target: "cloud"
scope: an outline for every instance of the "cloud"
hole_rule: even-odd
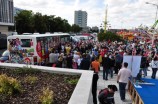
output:
[[[156,13],[156,7],[152,5],[148,4],[146,4],[146,2],[157,3],[158,5],[158,1],[156,0],[109,0],[26,0],[28,1],[22,0],[14,0],[14,3],[15,7],[19,7],[20,8],[29,10],[33,10],[33,12],[40,12],[43,14],[60,16],[61,17],[68,20],[70,24],[73,24],[74,22],[74,11],[76,10],[80,10],[87,11],[88,15],[88,26],[99,26],[103,23],[105,16],[105,8],[107,4],[108,6],[108,20],[111,25],[112,28],[130,28],[139,26],[141,24],[150,26],[154,24]]]

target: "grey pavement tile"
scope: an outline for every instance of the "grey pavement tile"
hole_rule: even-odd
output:
[[[117,77],[118,76],[114,74],[114,77],[112,78],[110,78],[110,76],[108,80],[103,80],[103,70],[102,72],[103,68],[101,66],[101,71],[99,73],[99,78],[97,88],[97,92],[98,94],[100,90],[106,87],[110,84],[113,84],[117,86],[118,88],[118,83],[116,81]],[[116,94],[114,96],[115,100],[115,103],[118,104],[133,104],[129,94],[126,90],[126,101],[125,102],[121,101],[119,93],[119,91],[118,91],[114,93]],[[148,67],[149,71],[147,71],[147,77],[145,78],[151,78],[152,70],[153,69],[149,68]],[[158,73],[156,76],[157,80],[158,78]]]

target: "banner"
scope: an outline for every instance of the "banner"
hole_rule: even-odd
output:
[[[131,71],[132,77],[136,77],[139,72],[140,69],[141,59],[142,56],[124,56],[123,59],[123,63],[126,62],[128,63],[128,69],[132,70]]]

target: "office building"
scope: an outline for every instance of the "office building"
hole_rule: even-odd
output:
[[[78,10],[80,11],[75,11],[75,17],[74,22],[77,26],[78,25],[83,28],[87,27],[87,12],[85,11]]]
[[[13,0],[0,0],[0,33],[3,34],[8,34],[8,26],[14,26],[14,18],[13,13],[14,15],[13,11],[14,9],[13,4]]]
[[[24,9],[19,8],[15,7],[14,8],[14,16],[15,16],[20,12],[24,10]]]

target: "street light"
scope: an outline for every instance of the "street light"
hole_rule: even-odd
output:
[[[157,10],[156,8],[156,12],[155,23],[157,21],[157,17],[158,9],[158,4],[157,4],[146,2],[146,4],[150,4],[154,6],[156,6]]]
[[[16,33],[16,19],[14,22],[15,30]]]

